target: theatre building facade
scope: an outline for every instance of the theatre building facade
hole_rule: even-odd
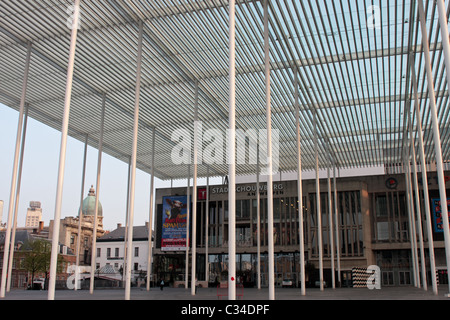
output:
[[[337,249],[335,239],[334,258],[339,253],[341,286],[352,286],[352,270],[356,268],[366,268],[371,265],[380,266],[383,286],[413,285],[413,263],[411,245],[411,235],[404,174],[338,178],[336,184],[337,213],[339,245]],[[197,221],[197,252],[196,261],[197,277],[199,281],[207,280],[211,286],[227,279],[228,263],[228,186],[209,186],[209,210],[206,205],[206,186],[198,186]],[[155,275],[177,285],[184,283],[186,254],[183,248],[186,242],[186,210],[187,188],[182,188],[156,189],[156,238],[153,267]],[[282,286],[288,284],[299,285],[300,259],[299,216],[298,212],[297,181],[274,181],[273,212],[274,216],[275,286]],[[238,280],[245,286],[254,286],[257,282],[258,219],[257,214],[257,191],[255,182],[236,186],[236,269]],[[306,266],[305,276],[307,286],[315,286],[319,278],[318,226],[317,221],[315,180],[303,180],[304,243]],[[430,172],[428,181],[431,216],[437,270],[430,270],[427,232],[421,179],[419,183],[423,232],[428,284],[431,280],[431,272],[437,272],[440,285],[448,282],[447,278],[443,237],[439,220],[434,217],[433,200],[439,197],[436,173]],[[331,261],[329,201],[327,179],[320,179],[320,186],[324,279],[331,286]],[[265,183],[260,183],[260,226],[261,282],[263,287],[268,285],[268,259],[267,192]],[[334,190],[332,187],[332,231],[336,238]],[[335,263],[336,281],[338,277]],[[209,254],[206,262],[206,250]]]

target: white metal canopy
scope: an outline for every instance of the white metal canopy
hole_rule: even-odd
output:
[[[314,1],[280,0],[269,2],[269,39],[270,43],[272,123],[274,129],[279,129],[279,165],[282,172],[295,171],[297,167],[294,70],[299,70],[300,121],[303,169],[315,169],[313,117],[317,118],[320,167],[330,166],[330,158],[341,168],[385,165],[389,172],[402,165],[405,139],[408,135],[407,117],[414,107],[410,66],[412,52],[415,61],[427,163],[435,160],[421,35],[416,0],[382,1]],[[72,100],[70,112],[69,135],[84,142],[87,134],[90,146],[97,147],[100,134],[102,95],[106,93],[106,108],[103,151],[128,163],[132,152],[133,119],[139,20],[144,22],[142,74],[137,166],[150,174],[152,165],[152,131],[156,130],[155,176],[163,180],[187,178],[188,167],[172,163],[171,155],[175,142],[171,141],[172,132],[179,127],[194,133],[195,82],[199,89],[199,117],[204,131],[211,129],[228,130],[228,0],[131,0],[81,1],[81,23],[77,41]],[[28,42],[32,43],[32,58],[26,101],[29,108],[29,116],[56,129],[61,130],[71,29],[67,25],[73,2],[66,0],[2,0],[0,4],[0,102],[18,111]],[[238,129],[264,129],[266,124],[264,61],[263,8],[261,1],[236,0],[236,123]],[[437,9],[434,1],[424,1],[425,5],[444,162],[450,161],[449,101]],[[224,164],[210,164],[209,173],[213,176],[226,176],[228,172],[224,151]],[[248,164],[236,166],[236,174],[256,174],[256,166]],[[198,177],[206,176],[208,166],[202,164],[198,169]],[[381,10],[372,19],[371,5]],[[372,20],[381,24],[379,28],[368,23]],[[413,128],[416,129],[416,117],[412,112]]]

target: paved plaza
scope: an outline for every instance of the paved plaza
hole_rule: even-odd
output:
[[[301,296],[299,289],[277,289],[275,293],[277,300],[450,300],[450,298],[445,297],[447,286],[441,286],[437,296],[430,290],[426,291],[412,287],[395,287],[383,288],[380,290],[370,290],[362,288],[354,288],[326,289],[322,292],[318,289],[308,289],[306,296]],[[197,296],[192,296],[190,290],[186,290],[181,288],[166,288],[162,291],[158,288],[152,288],[148,293],[145,289],[133,288],[131,291],[131,300],[143,300],[198,301],[206,301],[219,300],[217,296],[217,289],[212,288],[198,289]],[[69,291],[71,290],[57,290],[55,296],[55,300],[124,300],[124,289],[97,289],[91,295],[88,290]],[[17,290],[10,291],[3,300],[47,300],[47,291],[39,291]],[[268,300],[268,289],[245,288],[242,301],[261,301]]]

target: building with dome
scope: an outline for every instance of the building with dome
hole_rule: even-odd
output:
[[[91,257],[92,237],[94,228],[95,210],[95,204],[96,194],[92,185],[87,196],[83,201],[82,210],[79,208],[77,217],[67,217],[61,220],[59,236],[59,242],[68,247],[75,253],[78,240],[78,237],[81,237],[80,246],[80,265],[90,265],[91,261]],[[103,210],[100,200],[98,204],[97,225],[97,239],[105,234],[105,230],[103,230]],[[52,239],[54,220],[51,220],[49,226],[49,238]],[[81,227],[81,233],[78,235],[80,210],[82,214]]]

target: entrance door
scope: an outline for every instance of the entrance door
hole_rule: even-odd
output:
[[[352,276],[352,271],[341,271],[342,287],[353,287]]]

